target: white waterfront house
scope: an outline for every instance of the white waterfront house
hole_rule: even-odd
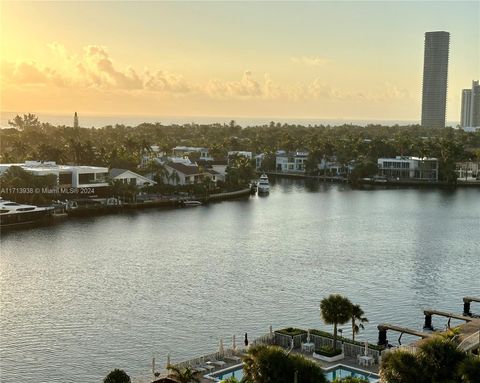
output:
[[[332,176],[339,176],[351,173],[355,166],[355,163],[352,161],[346,165],[338,162],[336,156],[334,156],[327,158],[323,157],[316,167],[321,171],[321,174]]]
[[[227,156],[228,160],[230,157],[237,156],[242,156],[247,158],[251,160],[253,157],[253,156],[252,152],[248,151],[228,151]]]
[[[173,152],[173,156],[180,157],[187,156],[192,153],[199,153],[200,157],[199,156],[199,160],[206,161],[213,161],[213,157],[210,156],[208,148],[200,147],[199,147],[198,147],[176,146],[172,151]]]
[[[123,183],[128,184],[135,185],[139,187],[152,186],[156,184],[156,182],[148,178],[134,172],[126,169],[122,169],[112,168],[109,172],[110,178],[114,181],[120,181]]]
[[[457,162],[455,171],[459,180],[462,181],[462,180],[467,181],[480,180],[480,162],[474,162],[471,161],[467,162]]]
[[[157,158],[161,158],[165,156],[165,152],[161,150],[161,148],[157,145],[153,145],[151,146],[150,146],[149,150],[144,150],[143,153],[139,167],[143,168],[144,167],[151,161],[157,159]]]
[[[167,162],[163,165],[167,173],[164,177],[164,182],[171,185],[189,185],[194,184],[201,181],[202,177],[205,176],[205,173],[201,171],[196,163],[192,163],[186,158],[184,162],[177,162],[171,161]]]
[[[305,172],[305,164],[307,160],[308,156],[308,151],[287,152],[283,150],[278,150],[276,153],[276,170],[282,172]]]
[[[401,180],[402,179],[434,181],[438,181],[438,160],[435,158],[406,157],[398,156],[394,158],[379,158],[377,162],[379,170],[379,175],[388,178]]]
[[[46,161],[42,162],[38,161],[26,161],[25,163],[9,164],[0,164],[0,174],[1,174],[12,166],[17,166],[34,175],[41,176],[52,174],[56,175],[58,185],[63,187],[84,188],[92,187],[90,188],[108,187],[108,168],[104,167],[89,166],[59,165],[51,161]]]

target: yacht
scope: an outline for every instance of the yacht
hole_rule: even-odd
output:
[[[268,177],[265,173],[260,176],[257,186],[258,192],[259,193],[269,193],[270,189]]]
[[[55,207],[39,207],[32,205],[27,205],[0,199],[0,226],[2,229],[23,226],[47,220],[53,216]]]

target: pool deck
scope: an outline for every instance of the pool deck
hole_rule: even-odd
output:
[[[340,364],[349,367],[359,370],[362,370],[371,373],[378,374],[378,364],[366,367],[358,364],[355,358],[351,357],[346,357],[339,361],[329,363],[313,358],[312,353],[309,353],[293,350],[292,353],[302,355],[308,359],[314,362],[324,369],[328,369],[329,368]],[[240,364],[237,362],[232,362],[226,364],[226,365],[211,372],[214,374],[222,370],[226,370]],[[199,373],[198,375],[201,383],[212,383],[213,380],[205,377],[205,373]]]

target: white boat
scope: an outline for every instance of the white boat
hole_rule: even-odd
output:
[[[27,205],[0,199],[0,227],[3,228],[16,227],[36,223],[51,218],[54,212],[54,207],[39,207],[32,205]]]
[[[259,193],[269,193],[270,189],[268,177],[265,173],[260,176],[257,186],[258,192]]]
[[[188,207],[193,207],[202,205],[203,204],[199,201],[191,200],[187,200],[182,202],[183,206]]]

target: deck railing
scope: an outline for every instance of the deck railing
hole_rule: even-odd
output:
[[[458,349],[467,352],[475,349],[480,347],[480,331],[476,331],[478,332],[472,334],[466,338],[458,345]]]

